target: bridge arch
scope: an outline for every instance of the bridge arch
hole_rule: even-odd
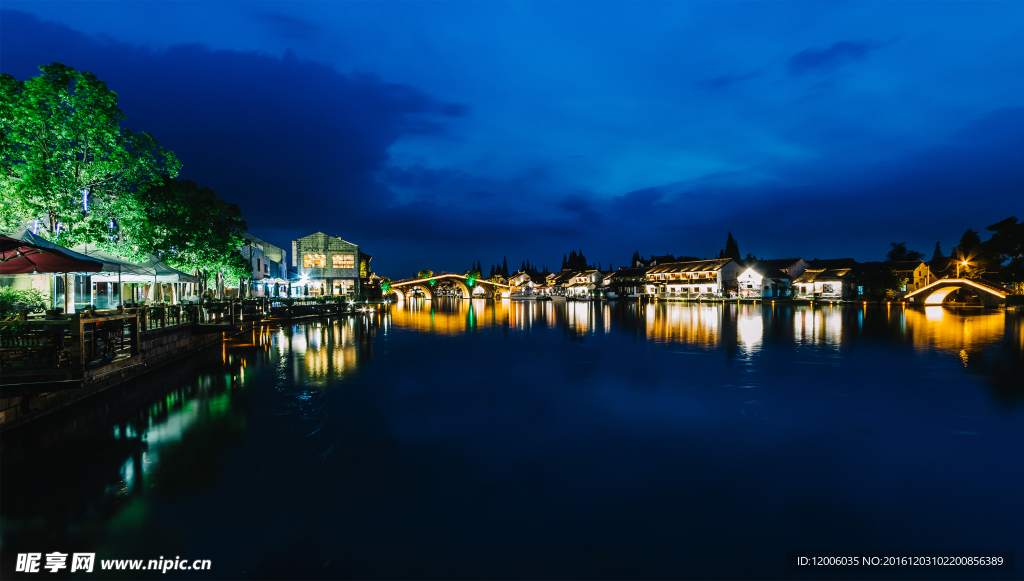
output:
[[[922,303],[926,305],[941,305],[948,295],[955,291],[963,289],[968,290],[980,298],[985,307],[997,307],[1001,304],[1005,304],[1007,292],[1004,288],[994,283],[982,280],[960,279],[942,279],[904,296],[910,301]]]
[[[415,288],[421,288],[428,298],[434,298],[434,285],[444,282],[454,284],[461,292],[463,298],[470,299],[481,294],[473,292],[478,288],[482,290],[484,298],[493,298],[502,291],[508,291],[509,286],[485,280],[476,280],[472,282],[472,287],[466,276],[454,274],[443,274],[427,278],[392,282],[391,289],[400,300],[404,300],[409,291]]]

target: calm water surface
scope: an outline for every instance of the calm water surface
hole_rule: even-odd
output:
[[[1012,550],[1024,560],[1024,316],[995,311],[859,306],[828,307],[683,304],[517,303],[451,299],[393,305],[387,313],[334,322],[269,327],[146,378],[124,390],[3,436],[0,481],[0,576],[12,579],[16,552],[98,552],[98,558],[211,558],[210,578],[787,578],[801,576],[785,569],[787,550]],[[1020,578],[1023,563],[1013,572],[987,574],[988,578]],[[196,573],[170,572],[157,578],[204,578]],[[960,571],[919,577],[986,577]]]

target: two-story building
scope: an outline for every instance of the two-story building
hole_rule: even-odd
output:
[[[647,286],[660,298],[720,298],[738,290],[738,278],[744,268],[731,258],[717,259],[663,264],[652,267],[646,272]]]
[[[293,291],[297,288],[304,294],[308,289],[308,294],[314,296],[330,295],[335,296],[344,296],[354,300],[362,300],[368,287],[371,275],[370,264],[372,257],[361,251],[359,246],[335,237],[319,232],[292,241],[292,265],[296,270],[298,280],[292,281]]]
[[[584,299],[595,298],[599,297],[598,288],[604,277],[603,273],[597,270],[587,270],[574,273],[572,281],[565,289],[565,293],[567,297],[572,298]]]
[[[246,243],[240,248],[241,254],[250,262],[252,270],[249,292],[249,296],[276,296],[276,291],[287,283],[286,251],[276,246],[249,234],[243,234]]]
[[[624,298],[636,298],[644,296],[645,292],[645,288],[644,281],[649,268],[645,267],[625,267],[611,273],[604,278],[603,285],[607,298],[611,299]]]

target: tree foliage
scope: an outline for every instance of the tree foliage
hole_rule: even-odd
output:
[[[433,277],[434,275],[433,271],[426,269],[422,270],[417,273],[417,278],[421,278],[420,279]]]
[[[119,229],[119,236],[109,243],[116,247],[117,254],[132,259],[142,259],[146,253],[156,254],[173,267],[188,272],[198,271],[204,276],[223,271],[227,283],[232,286],[252,275],[250,260],[239,251],[247,242],[242,235],[248,228],[237,205],[227,203],[210,188],[197,186],[196,182],[166,178],[163,184],[149,189],[125,200],[122,211],[128,225]]]
[[[720,253],[719,258],[730,258],[738,262],[742,259],[738,245],[730,231],[728,235],[725,247]]]
[[[110,220],[120,221],[119,210],[125,200],[160,182],[163,175],[175,177],[181,165],[173,153],[162,148],[150,134],[120,128],[125,115],[117,106],[117,95],[94,75],[59,63],[40,67],[41,75],[21,82],[6,74],[0,76],[0,189],[4,193],[3,225],[9,228],[41,220],[40,234],[66,245],[84,242],[102,243],[110,238]]]
[[[993,261],[997,266],[1002,281],[1010,283],[1019,288],[1024,279],[1024,222],[1018,222],[1017,217],[1010,217],[985,228],[994,233],[989,240],[983,243],[986,248],[986,254],[993,257]]]
[[[890,251],[887,254],[887,261],[890,262],[913,261],[923,260],[924,256],[923,253],[916,251],[907,249],[905,242],[892,242]]]

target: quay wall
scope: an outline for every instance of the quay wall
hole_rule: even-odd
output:
[[[0,431],[5,431],[105,391],[153,371],[162,366],[206,348],[220,345],[226,334],[224,329],[204,329],[200,326],[183,329],[160,335],[140,338],[140,354],[99,368],[88,370],[76,377],[69,373],[40,376],[23,376],[23,383],[16,383],[0,386]],[[230,334],[251,330],[252,323],[247,323],[230,331]]]

